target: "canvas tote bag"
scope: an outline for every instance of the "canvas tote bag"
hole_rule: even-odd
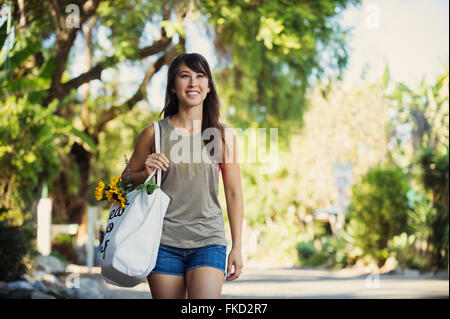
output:
[[[160,244],[163,221],[170,199],[159,187],[149,195],[143,190],[134,190],[127,194],[128,205],[122,208],[114,204],[111,206],[103,242],[98,251],[98,258],[104,280],[108,283],[122,287],[133,287],[145,280],[148,275],[154,268],[156,261]],[[155,134],[155,152],[160,153],[160,130],[158,122],[154,122]],[[157,171],[157,185],[161,187],[161,170],[155,169],[145,181],[150,181]]]

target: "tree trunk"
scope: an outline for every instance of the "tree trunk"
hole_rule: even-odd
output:
[[[91,153],[86,150],[79,143],[75,142],[68,157],[62,159],[64,167],[54,184],[54,208],[55,214],[61,216],[65,222],[82,224],[82,216],[87,208],[88,202],[89,180]],[[77,165],[77,171],[80,181],[76,195],[72,195],[70,192],[70,186],[74,181],[70,180],[70,173],[72,165]]]

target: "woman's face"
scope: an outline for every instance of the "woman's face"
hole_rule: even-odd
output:
[[[207,76],[201,73],[198,73],[192,70],[183,63],[179,66],[178,72],[175,77],[175,91],[172,87],[172,92],[176,93],[180,104],[188,106],[197,106],[202,104],[210,90]]]

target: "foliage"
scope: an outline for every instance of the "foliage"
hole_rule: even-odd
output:
[[[347,231],[355,240],[355,245],[363,250],[364,254],[374,258],[379,267],[383,265],[389,254],[388,242],[393,236],[403,233],[406,228],[408,207],[407,194],[409,187],[409,182],[407,177],[400,168],[390,167],[374,167],[363,176],[360,182],[356,183],[352,188],[352,202],[349,208],[348,217]]]
[[[413,216],[413,224],[416,228],[418,235],[424,236],[427,243],[431,248],[431,252],[427,252],[427,256],[429,260],[428,268],[435,267],[445,269],[448,264],[449,236],[449,154],[447,145],[447,152],[439,155],[438,151],[434,151],[430,149],[425,149],[419,153],[417,162],[420,167],[420,177],[423,187],[429,195],[429,202],[418,206],[419,212]],[[425,225],[425,230],[419,226]]]
[[[214,45],[219,57],[219,69],[217,73],[221,89],[220,94],[226,105],[228,117],[234,126],[246,128],[254,125],[262,127],[284,127],[280,132],[280,142],[284,142],[291,133],[298,133],[307,104],[305,97],[306,89],[311,86],[313,77],[320,78],[324,75],[326,69],[336,71],[339,79],[347,63],[348,53],[345,42],[348,31],[341,28],[336,20],[340,12],[349,6],[359,4],[361,1],[331,0],[307,2],[240,0],[238,1],[224,0],[220,1],[202,0],[200,8],[202,14],[208,16],[208,23],[213,26],[215,33]],[[333,59],[322,59],[326,51]]]
[[[315,251],[314,246],[312,242],[301,242],[297,244],[297,249],[300,261],[305,262],[313,255]]]
[[[151,180],[147,182],[139,185],[134,189],[138,190],[142,190],[146,192],[148,194],[152,194],[155,189],[159,188],[156,183],[152,180]]]
[[[409,203],[414,210],[410,215],[410,222],[413,229],[411,235],[414,234],[418,241],[427,247],[426,251],[418,251],[415,247],[407,249],[416,252],[427,261],[416,261],[416,267],[426,269],[448,269],[448,247],[449,221],[448,216],[449,196],[448,183],[449,143],[449,72],[448,60],[442,73],[438,75],[433,83],[426,85],[425,76],[417,88],[411,88],[402,83],[395,83],[394,88],[391,93],[387,95],[393,110],[392,123],[398,127],[406,128],[406,134],[394,134],[393,139],[395,147],[391,149],[389,156],[392,161],[408,170],[416,187],[416,191],[420,193],[420,200],[415,203]]]
[[[410,189],[407,194],[409,206],[406,232],[404,232],[399,235],[393,237],[390,241],[389,245],[392,252],[398,261],[399,265],[404,268],[411,268],[423,270],[430,270],[434,265],[434,259],[430,258],[433,254],[434,249],[429,244],[434,230],[435,222],[437,215],[436,211],[433,206],[432,202],[428,201],[424,193]]]
[[[393,89],[385,94],[389,101],[392,121],[395,130],[391,141],[396,147],[392,149],[390,155],[395,163],[409,169],[413,169],[412,165],[416,156],[420,153],[427,149],[440,154],[444,154],[448,152],[449,130],[449,69],[447,60],[447,64],[442,74],[438,75],[435,81],[429,85],[426,84],[425,77],[416,88],[411,88],[401,82],[392,84]],[[401,127],[405,133],[399,132]]]
[[[29,92],[29,101],[47,107],[55,97],[58,103],[56,113],[73,126],[70,131],[76,138],[63,139],[65,150],[61,153],[62,168],[56,185],[50,185],[49,190],[55,201],[55,214],[66,217],[82,213],[85,205],[94,202],[95,179],[113,176],[116,172],[108,172],[117,160],[110,155],[117,154],[118,144],[128,147],[132,140],[127,138],[104,142],[105,132],[111,126],[124,127],[113,120],[125,115],[132,116],[138,101],[148,105],[146,86],[162,66],[170,64],[174,54],[183,52],[186,36],[184,29],[187,22],[197,22],[201,14],[217,32],[216,43],[234,56],[231,72],[225,71],[216,77],[224,108],[231,103],[228,97],[237,96],[232,105],[239,106],[235,123],[242,127],[251,123],[258,125],[263,123],[252,115],[267,112],[266,122],[278,127],[290,120],[295,128],[300,123],[304,107],[290,107],[301,100],[309,84],[308,79],[315,69],[319,73],[325,68],[319,65],[319,50],[335,50],[335,63],[341,70],[345,65],[347,53],[344,46],[345,33],[332,19],[346,6],[360,1],[322,1],[316,4],[257,3],[253,1],[221,2],[195,1],[195,6],[185,1],[142,1],[119,0],[114,2],[94,1],[91,6],[80,6],[80,29],[70,29],[63,24],[68,13],[64,9],[71,1],[56,1],[47,3],[27,1],[22,5],[13,0],[14,46],[12,50],[11,67],[0,93],[2,97]],[[125,66],[142,70],[143,82],[127,83],[123,77],[110,75],[122,71]],[[89,51],[85,65],[80,66],[78,57]],[[136,123],[132,130],[141,132],[140,118],[132,118]],[[285,143],[282,138],[288,130],[280,130],[280,143]],[[236,79],[240,80],[239,87],[228,86]],[[127,133],[117,132],[115,137],[124,137]],[[101,142],[114,145],[110,148],[102,146]],[[261,105],[263,100],[271,102],[266,106]],[[90,87],[86,90],[82,85],[89,83]],[[93,160],[101,167],[90,165]],[[86,44],[91,50],[82,51]],[[92,37],[86,36],[90,27]],[[236,52],[249,52],[242,56]],[[245,82],[246,90],[240,89]],[[234,32],[237,27],[242,32]],[[102,153],[106,149],[112,153]],[[66,179],[74,182],[66,184]]]
[[[236,128],[279,127],[279,146],[277,170],[267,175],[260,172],[264,155],[257,164],[244,163],[242,167],[245,217],[251,226],[261,230],[261,246],[268,251],[280,251],[292,257],[298,242],[314,243],[313,263],[350,264],[355,256],[371,254],[380,260],[392,251],[408,264],[428,267],[415,251],[417,245],[423,240],[436,260],[429,263],[442,265],[448,258],[448,194],[448,110],[448,68],[431,86],[421,82],[418,88],[412,89],[401,83],[396,83],[392,92],[386,93],[390,87],[388,71],[376,85],[365,83],[346,91],[330,77],[327,85],[317,85],[307,94],[314,78],[321,79],[329,69],[339,78],[347,63],[348,53],[345,42],[349,30],[342,30],[336,22],[340,11],[362,1],[326,0],[306,2],[239,0],[196,0],[192,10],[191,1],[103,1],[89,13],[82,8],[83,24],[75,31],[54,24],[64,20],[64,6],[71,2],[65,1],[23,1],[23,6],[13,1],[14,42],[9,55],[10,68],[0,60],[1,77],[6,79],[0,86],[1,111],[0,126],[0,207],[18,223],[23,221],[43,182],[49,182],[51,196],[61,189],[60,207],[68,203],[95,203],[94,192],[96,181],[114,176],[121,167],[122,152],[131,153],[134,141],[145,126],[157,119],[157,112],[139,106],[148,107],[147,83],[116,76],[127,67],[142,70],[141,78],[169,63],[174,53],[185,50],[185,23],[204,21],[214,29],[214,44],[220,58],[214,72],[224,117]],[[425,195],[423,202],[405,211],[404,189],[382,188],[378,191],[376,182],[367,193],[355,186],[354,214],[348,219],[346,243],[325,237],[321,224],[308,222],[312,210],[334,204],[338,195],[330,170],[335,162],[351,162],[354,168],[353,177],[357,180],[387,156],[393,165],[404,168],[411,180]],[[87,21],[93,22],[91,48],[91,65],[86,64],[82,74],[78,57],[84,55]],[[409,140],[400,134],[399,127],[410,127],[412,136]],[[59,181],[69,180],[67,184],[50,182],[62,171]],[[379,197],[387,212],[369,204],[380,204]],[[220,198],[223,208],[225,201],[221,183]],[[374,243],[387,241],[386,247],[377,247]],[[0,32],[0,48],[6,40]],[[86,95],[81,84],[89,84]],[[50,102],[49,96],[57,99],[56,105]],[[403,209],[403,215],[395,209],[398,205]],[[367,204],[359,211],[358,202]],[[419,156],[422,149],[427,150],[425,156]],[[370,219],[369,212],[374,212],[374,220]]]
[[[335,162],[349,162],[353,164],[353,178],[357,179],[378,162],[385,158],[389,119],[387,115],[387,101],[383,97],[382,86],[364,83],[345,91],[337,82],[331,89],[326,99],[322,94],[322,86],[316,87],[308,96],[311,106],[304,115],[305,124],[300,134],[292,137],[288,150],[279,149],[274,159],[259,149],[255,150],[252,146],[257,145],[257,140],[253,141],[250,134],[237,134],[239,146],[244,194],[244,207],[245,217],[249,225],[261,231],[261,246],[268,254],[278,252],[284,247],[287,255],[290,248],[295,253],[298,241],[311,241],[325,235],[324,223],[309,221],[313,210],[332,205],[339,195],[334,184],[332,168]],[[252,153],[259,155],[254,164],[249,159]],[[270,173],[263,173],[265,168],[272,164],[274,168]],[[219,194],[224,194],[221,187]]]
[[[399,266],[403,269],[414,269],[423,270],[428,268],[427,263],[428,265],[429,261],[424,254],[416,248],[417,244],[417,239],[415,235],[408,235],[405,231],[399,235],[393,237],[390,241],[389,245],[393,255],[398,262]]]
[[[35,231],[31,214],[31,203],[40,196],[40,185],[45,182],[50,182],[60,170],[59,154],[64,150],[60,146],[60,140],[67,138],[67,132],[71,130],[69,125],[53,114],[54,106],[44,109],[38,105],[29,103],[26,97],[19,99],[10,96],[1,106],[2,116],[0,120],[0,171],[0,210],[2,214],[1,228],[0,253],[2,257],[0,262],[1,276],[0,280],[16,280],[26,271],[26,261],[35,255],[34,246]]]
[[[113,204],[117,205],[118,207],[125,208],[125,205],[129,204],[127,197],[127,194],[133,190],[144,190],[148,195],[152,194],[155,189],[160,188],[152,179],[133,188],[133,184],[129,181],[127,183],[123,182],[120,178],[122,176],[118,175],[111,180],[110,184],[105,184],[100,181],[95,191],[95,196],[97,200],[106,200]]]
[[[58,233],[52,241],[51,250],[52,250],[51,255],[55,256],[61,260],[65,263],[71,263],[76,264],[78,260],[76,250],[74,245],[76,238],[74,235]]]
[[[163,1],[141,1],[119,0],[114,2],[108,1],[102,1],[99,6],[97,12],[98,27],[101,27],[109,31],[108,44],[106,47],[101,43],[96,41],[96,45],[98,49],[109,55],[113,55],[120,62],[127,60],[129,58],[138,59],[138,48],[142,46],[142,42],[149,41],[146,29],[146,25],[149,21],[155,24],[162,23],[160,13],[163,5]]]
[[[17,100],[13,97],[9,97],[1,107],[2,115],[0,119],[0,165],[2,169],[0,173],[0,205],[3,209],[16,211],[24,209],[25,205],[39,196],[39,185],[44,182],[50,182],[58,173],[61,167],[59,156],[64,150],[60,146],[61,141],[68,138],[67,133],[71,128],[66,121],[52,114],[55,108],[55,104],[46,109],[38,105],[29,103],[26,97]]]
[[[74,240],[74,236],[69,234],[59,233],[57,234],[56,234],[52,241],[53,243],[60,244],[72,244],[73,240]]]
[[[329,235],[322,237],[318,240],[298,243],[297,247],[298,255],[301,265],[312,266],[324,266],[336,268],[344,268],[353,265],[360,256],[361,254],[361,250],[355,249],[350,241],[347,240],[346,236],[341,234],[340,236],[335,236]]]
[[[3,256],[0,259],[0,281],[10,281],[19,280],[21,276],[27,272],[30,259],[37,254],[35,247],[34,239],[36,235],[36,232],[31,220],[28,218],[21,224],[17,224],[17,222],[6,217],[4,212],[0,216],[0,256]]]

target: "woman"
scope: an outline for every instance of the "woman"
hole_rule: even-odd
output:
[[[161,188],[171,199],[163,224],[162,237],[155,268],[147,278],[153,298],[220,298],[224,277],[229,281],[238,279],[243,266],[241,251],[241,235],[243,215],[243,201],[240,172],[237,154],[238,147],[235,135],[220,122],[219,101],[208,63],[199,53],[177,55],[169,68],[163,119],[159,121],[161,136],[161,153],[155,153],[153,125],[147,126],[138,137],[133,154],[129,162],[129,174],[122,173],[122,180],[127,180],[127,174],[135,185],[142,184],[154,169],[162,169]],[[223,182],[232,238],[232,245],[226,269],[226,241],[221,207],[217,197],[219,176],[221,172]]]

